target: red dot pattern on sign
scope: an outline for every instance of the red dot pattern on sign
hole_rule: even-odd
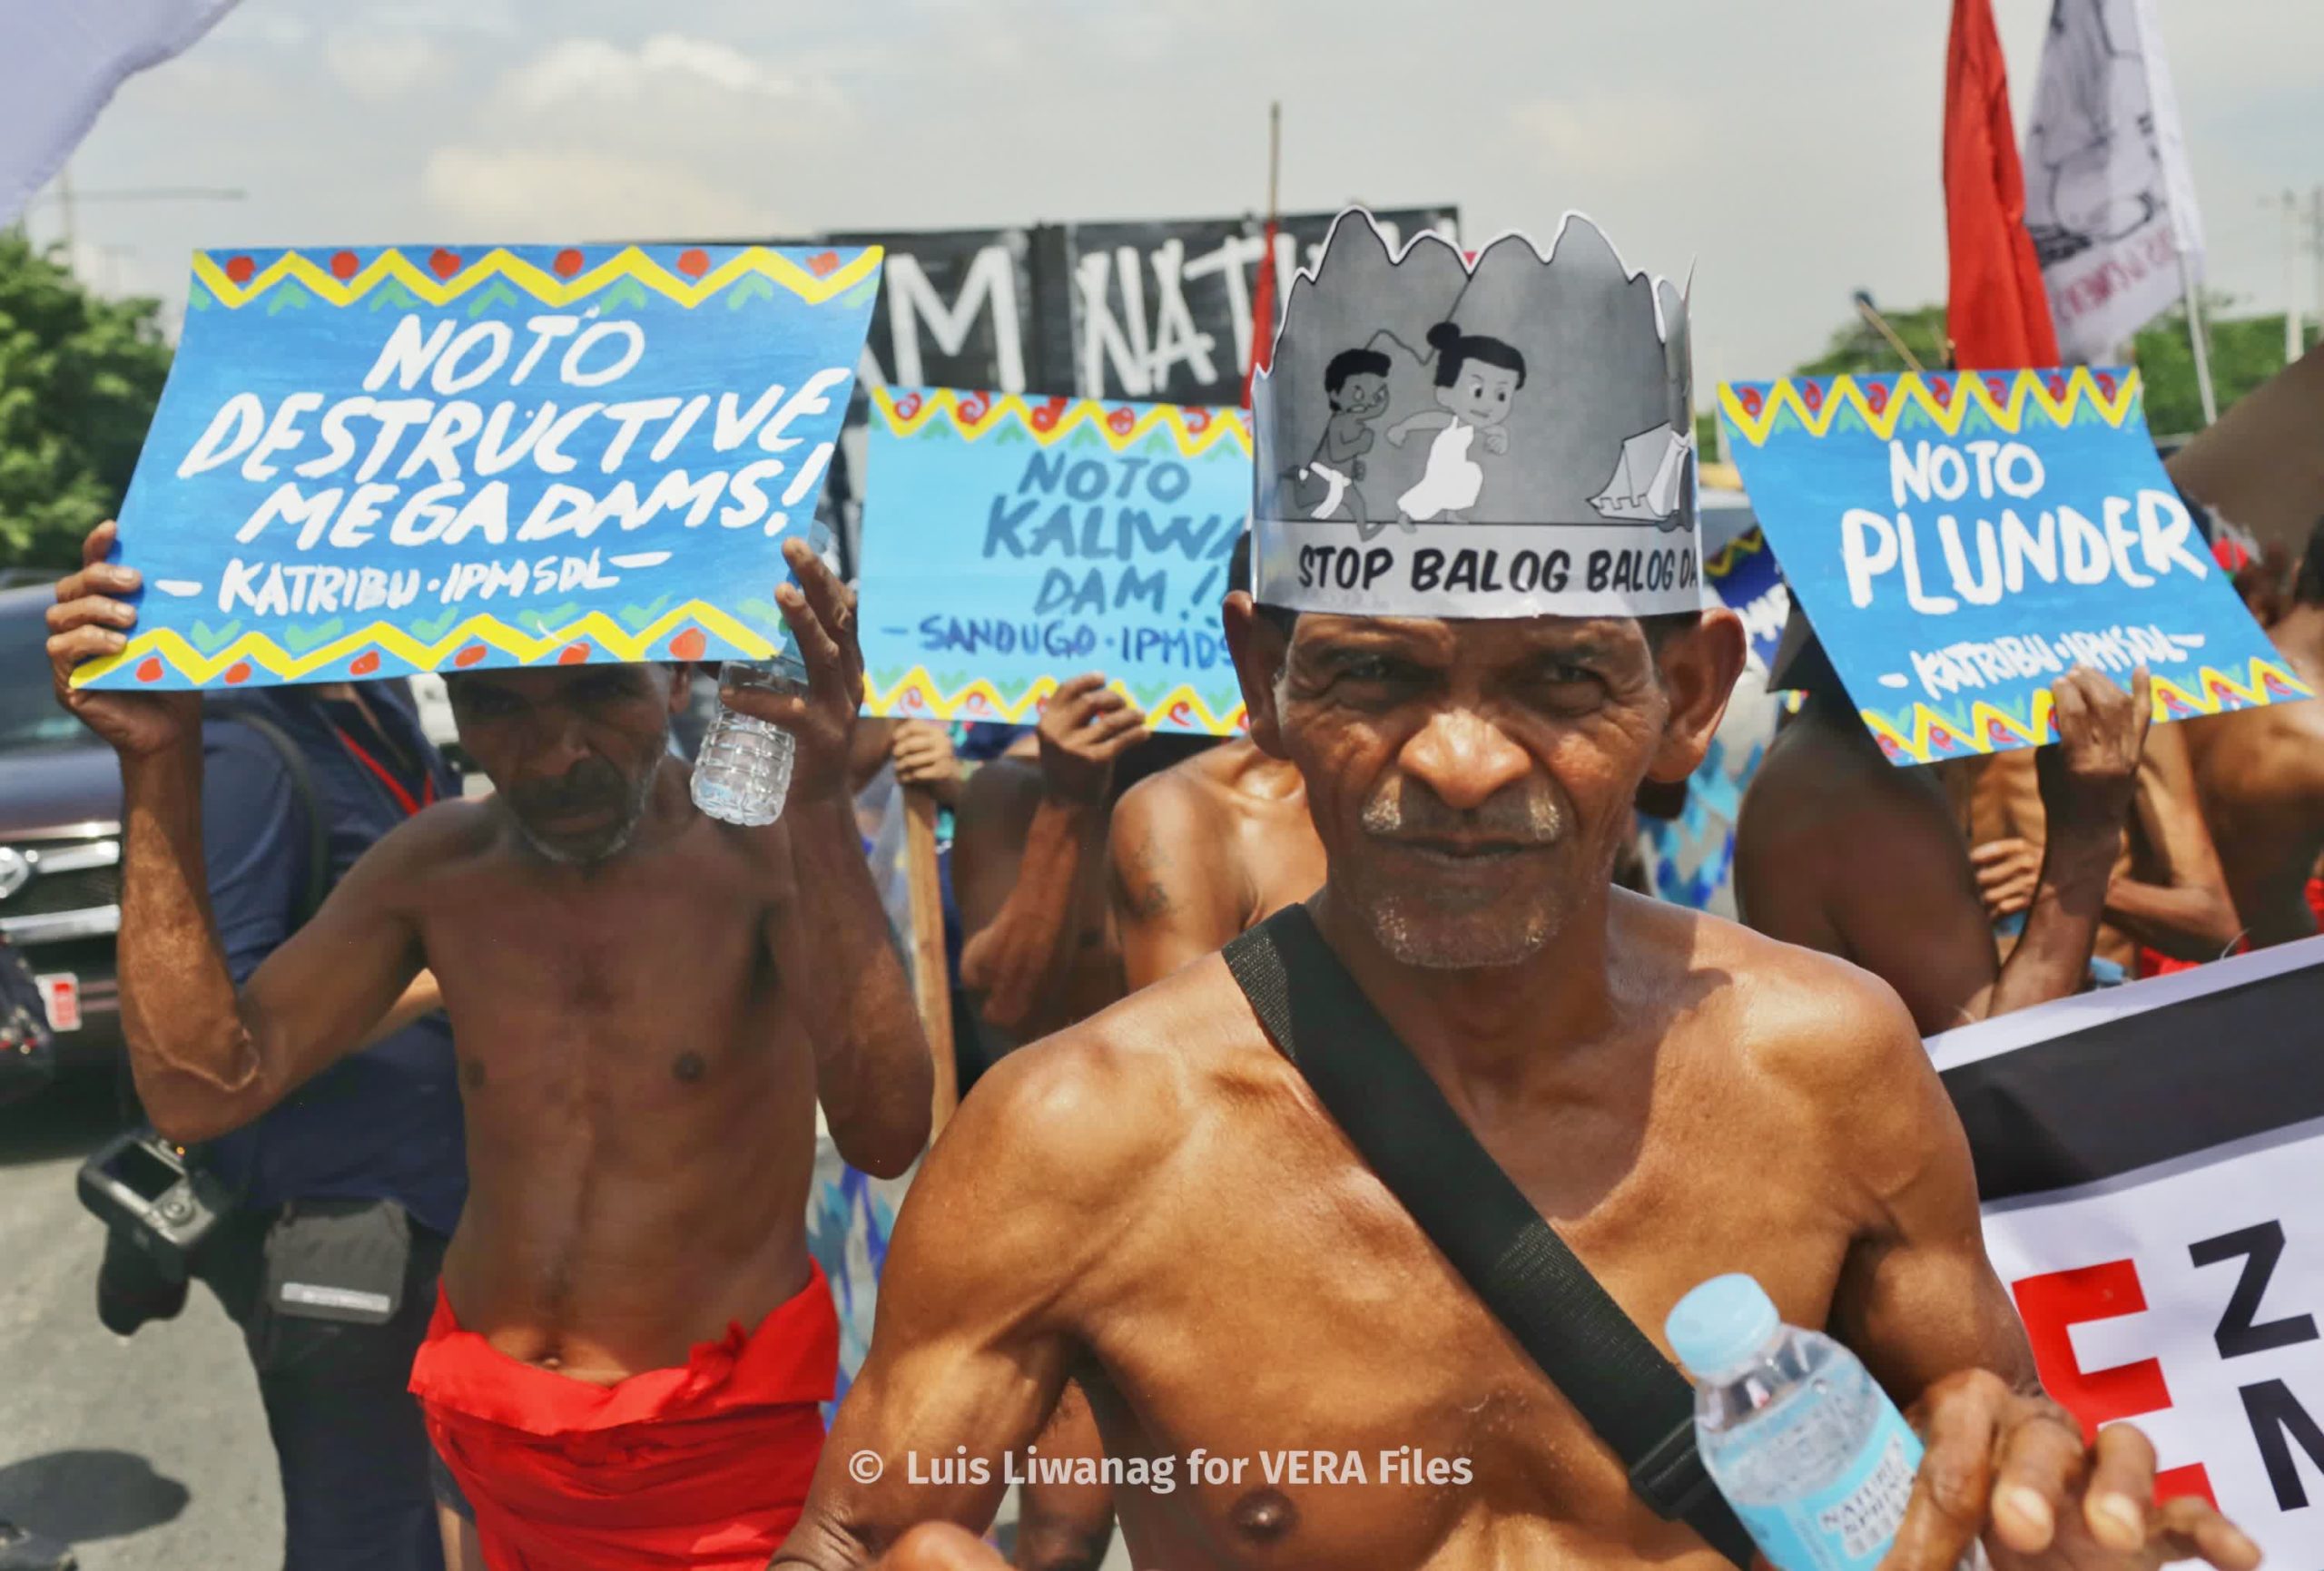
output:
[[[341,250],[334,253],[330,265],[330,270],[334,277],[343,281],[353,278],[359,268],[359,260],[352,251]]]
[[[587,662],[590,656],[590,645],[585,641],[579,641],[565,648],[558,655],[558,663],[567,665]]]
[[[252,668],[247,661],[237,663],[226,672],[224,679],[228,684],[239,684],[247,681],[252,673]]]
[[[916,392],[903,396],[896,400],[896,413],[900,418],[908,420],[915,417],[921,408],[922,400]]]
[[[484,658],[487,653],[487,647],[480,643],[471,643],[461,649],[456,656],[454,663],[457,667],[465,668],[474,665]]]
[[[706,252],[699,248],[684,250],[677,259],[676,265],[679,270],[690,277],[699,278],[707,270],[709,263]]]
[[[379,670],[381,659],[376,650],[363,653],[351,663],[350,673],[357,676],[367,676]]]
[[[163,671],[162,663],[158,656],[148,656],[136,669],[136,677],[142,682],[152,682],[160,680]]]
[[[584,264],[583,255],[580,250],[567,248],[557,252],[553,262],[554,270],[560,276],[570,277],[581,270]]]
[[[690,627],[681,632],[671,640],[669,649],[674,657],[685,660],[699,659],[706,650],[706,636],[699,627]]]
[[[224,273],[236,285],[246,285],[255,274],[255,264],[252,259],[247,256],[236,256],[225,263]]]
[[[432,253],[429,261],[430,268],[439,279],[448,280],[459,271],[462,265],[462,259],[457,253],[439,248]]]
[[[1134,428],[1137,417],[1134,411],[1125,407],[1114,410],[1108,417],[1108,425],[1117,435],[1127,435]]]
[[[1755,389],[1746,388],[1740,393],[1740,400],[1747,412],[1755,417],[1759,413],[1763,406],[1761,395]]]
[[[819,278],[827,277],[841,266],[841,259],[835,251],[826,251],[810,259],[808,265],[811,270]]]

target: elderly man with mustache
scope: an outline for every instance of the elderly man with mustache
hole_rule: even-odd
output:
[[[1587,220],[1568,217],[1552,258],[1510,236],[1470,258],[1433,234],[1398,248],[1354,214],[1291,289],[1275,366],[1253,397],[1257,452],[1307,452],[1330,410],[1307,389],[1354,325],[1443,321],[1513,335],[1541,378],[1539,402],[1511,416],[1510,462],[1467,522],[1359,541],[1355,524],[1307,518],[1256,465],[1256,591],[1229,596],[1223,615],[1256,746],[1296,769],[1324,859],[1322,889],[1104,1013],[1003,1060],[966,1100],[916,1181],[891,1242],[872,1350],[837,1418],[806,1511],[777,1562],[824,1570],[998,1564],[954,1529],[985,1527],[1066,1381],[1083,1386],[1100,1429],[1131,1563],[1152,1571],[1402,1571],[1519,1566],[1723,1571],[1740,1549],[1728,1524],[1657,1486],[1693,1439],[1661,1330],[1675,1303],[1711,1276],[1748,1272],[1791,1324],[1829,1330],[1922,1422],[1928,1451],[1901,1523],[1886,1571],[1947,1571],[1979,1539],[2003,1571],[2145,1571],[2189,1555],[2251,1571],[2257,1549],[2201,1500],[2154,1506],[2154,1449],[2124,1425],[2086,1445],[2076,1423],[2041,1394],[2024,1331],[1985,1253],[1966,1139],[1904,1007],[1881,982],[1843,962],[1611,885],[1640,783],[1683,781],[1703,759],[1745,655],[1739,621],[1700,607],[1690,499],[1630,498],[1615,524],[1590,503],[1633,433],[1690,409],[1679,295],[1630,273]],[[1522,1345],[1480,1294],[1476,1251],[1450,1252],[1462,1196],[1425,1188],[1449,1164],[1560,1239],[1610,1302],[1521,1285]],[[1671,1396],[1584,1407],[1530,1351],[1590,1380],[1642,1340],[1630,1390]],[[1600,1428],[1638,1413],[1657,1431],[1636,1474]],[[1470,589],[1442,592],[1454,552],[1471,553]]]

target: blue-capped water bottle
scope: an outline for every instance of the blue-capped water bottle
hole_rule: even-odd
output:
[[[1768,1296],[1751,1277],[1737,1274],[1708,1281],[1680,1300],[1666,1321],[1666,1335],[1696,1385],[1696,1433],[1705,1467],[1768,1561],[1781,1571],[1874,1571],[1902,1525],[1924,1449],[1888,1397],[1851,1351],[1826,1335],[1784,1325]],[[1984,1571],[1983,1550],[1974,1549],[1961,1563],[1962,1571]]]

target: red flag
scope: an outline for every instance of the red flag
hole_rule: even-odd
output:
[[[2055,366],[2060,358],[2044,286],[2025,222],[2024,182],[2009,105],[2004,65],[1989,0],[1955,0],[1949,53],[1944,172],[1946,202],[1950,278],[1946,323],[1959,368],[2005,368]]]
[[[1253,385],[1258,371],[1271,368],[1276,314],[1276,246],[1278,224],[1271,214],[1265,231],[1265,250],[1259,268],[1252,299],[1253,339],[1251,362],[1247,368],[1242,394],[1242,406],[1246,411],[1251,407]]]

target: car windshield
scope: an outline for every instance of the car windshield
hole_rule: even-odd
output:
[[[88,741],[90,733],[55,703],[47,675],[46,634],[43,603],[36,599],[0,610],[0,751],[8,752],[67,746]]]

